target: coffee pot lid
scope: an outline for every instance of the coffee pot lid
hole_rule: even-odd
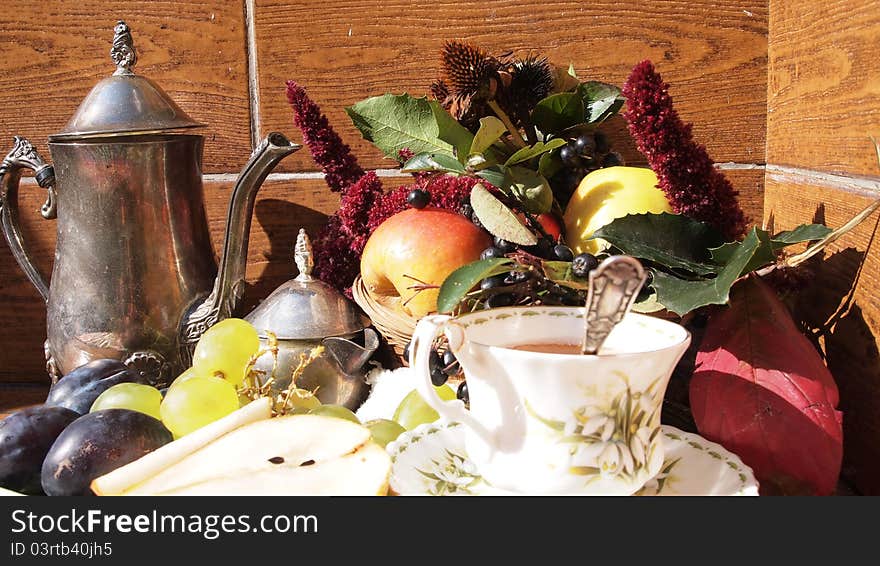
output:
[[[132,69],[138,60],[130,29],[121,19],[115,27],[110,56],[117,68],[113,75],[104,79],[94,86],[61,132],[49,136],[49,141],[59,141],[141,134],[172,133],[205,126],[187,115],[158,85],[148,78],[134,74]]]
[[[294,256],[299,272],[297,277],[283,284],[274,291],[255,309],[245,317],[264,338],[269,330],[279,339],[315,339],[353,334],[366,328],[369,324],[354,304],[331,286],[310,275],[314,264],[311,245],[305,230],[299,229]]]

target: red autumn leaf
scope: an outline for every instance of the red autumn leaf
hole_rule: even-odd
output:
[[[786,308],[768,286],[756,276],[751,276],[734,288],[729,307],[712,315],[696,359],[696,369],[690,385],[690,401],[694,419],[701,434],[739,455],[754,471],[761,484],[761,493],[811,493],[825,495],[834,492],[840,471],[842,455],[842,414],[836,409],[839,399],[836,384],[817,351],[796,326]]]

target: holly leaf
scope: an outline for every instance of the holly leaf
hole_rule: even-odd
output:
[[[755,251],[752,258],[743,269],[740,275],[743,275],[749,272],[773,263],[776,261],[776,249],[771,241],[769,233],[761,229],[753,228],[753,231],[758,239],[759,243],[758,247]],[[742,246],[742,242],[731,242],[710,250],[714,262],[721,264],[728,264],[734,256],[738,249]]]
[[[538,173],[525,167],[512,167],[508,169],[509,189],[527,211],[533,214],[542,214],[547,212],[551,209],[553,201],[553,193],[548,181]]]
[[[546,135],[559,132],[569,127],[584,121],[584,105],[580,92],[564,92],[551,95],[538,102],[531,115],[532,122]]]
[[[798,227],[790,231],[782,232],[773,237],[767,232],[761,229],[755,229],[760,241],[760,245],[753,259],[744,269],[743,275],[777,261],[777,252],[784,247],[798,243],[822,239],[833,230],[821,224],[807,224]],[[710,250],[714,262],[720,264],[726,264],[741,245],[741,242],[731,242]]]
[[[363,100],[346,109],[347,114],[366,140],[371,141],[387,156],[396,159],[400,150],[408,148],[415,153],[442,153],[454,156],[454,149],[461,140],[461,133],[442,118],[426,98],[415,98],[407,94],[399,95],[386,94]],[[444,137],[449,140],[457,141],[455,145],[441,138],[440,120],[444,125]],[[448,116],[449,121],[455,122],[441,107],[440,111]],[[465,151],[471,146],[469,139]]]
[[[792,230],[780,232],[771,238],[774,245],[777,249],[790,245],[809,241],[820,240],[832,232],[832,229],[822,224],[807,224],[799,226]]]
[[[657,301],[671,311],[681,316],[697,308],[712,304],[727,304],[731,287],[752,259],[762,243],[754,227],[733,254],[727,264],[719,272],[715,278],[709,279],[686,280],[659,270],[653,270],[652,286],[657,295]]]
[[[723,240],[720,234],[707,224],[692,219],[686,216],[666,213],[654,214],[647,213],[626,216],[616,219],[594,232],[593,238],[602,238],[624,253],[644,260],[648,260],[670,269],[684,269],[698,275],[705,275],[718,272],[719,266],[714,264],[708,249],[718,246]]]
[[[479,120],[480,126],[476,134],[473,138],[469,151],[469,155],[481,154],[500,138],[507,131],[503,122],[499,119],[493,116],[487,116]]]
[[[717,311],[710,317],[696,357],[696,368],[690,383],[690,405],[699,433],[734,452],[754,471],[764,493],[832,494],[836,488],[841,467],[843,447],[842,415],[837,409],[839,394],[832,376],[813,344],[806,338],[774,291],[758,277],[750,276],[735,288],[728,308]]]
[[[493,236],[521,245],[536,245],[538,240],[536,236],[524,225],[510,209],[481,185],[477,184],[471,189],[470,202],[475,214],[481,223]]]
[[[566,141],[560,138],[556,138],[545,143],[540,141],[533,145],[521,148],[508,158],[504,165],[509,166],[524,162],[557,148],[565,145]]]
[[[509,271],[514,262],[508,258],[489,258],[470,263],[455,270],[445,279],[439,290],[437,305],[438,313],[449,313],[453,311],[471,290],[483,279]]]
[[[613,85],[596,81],[589,81],[580,84],[579,91],[581,94],[584,107],[584,112],[587,122],[593,124],[601,122],[617,113],[624,103],[625,99],[622,95],[619,88]]]
[[[437,153],[420,153],[409,159],[404,165],[401,170],[404,172],[435,171],[460,174],[465,172],[464,166],[454,157],[447,154]]]

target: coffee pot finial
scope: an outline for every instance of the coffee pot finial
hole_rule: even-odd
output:
[[[130,28],[123,20],[119,20],[114,29],[114,36],[112,46],[110,52],[110,57],[117,66],[114,75],[133,75],[132,67],[137,63],[137,55],[134,46]]]

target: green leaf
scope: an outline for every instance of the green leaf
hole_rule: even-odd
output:
[[[582,290],[588,290],[589,286],[588,279],[575,277],[571,269],[572,263],[564,261],[542,261],[542,268],[547,278],[553,281],[572,288]]]
[[[684,269],[696,274],[703,275],[717,272],[718,266],[714,264],[708,249],[718,246],[723,240],[719,233],[708,225],[692,219],[686,216],[666,213],[654,214],[633,214],[617,219],[595,231],[594,237],[604,239],[624,253],[644,260],[648,260],[670,269]]]
[[[479,171],[475,174],[481,178],[492,184],[493,186],[501,188],[506,185],[506,177],[505,170],[498,166],[493,166]]]
[[[748,273],[777,261],[777,252],[786,246],[798,243],[822,239],[830,233],[832,229],[820,224],[809,224],[799,226],[793,230],[780,233],[772,237],[766,231],[756,228],[755,231],[760,244],[754,255],[753,259],[746,265],[742,274]],[[727,264],[742,244],[741,242],[731,242],[710,250],[714,262],[721,265]]]
[[[440,128],[437,115],[427,98],[414,98],[407,94],[399,95],[386,94],[363,100],[345,109],[349,116],[364,138],[374,143],[385,155],[396,159],[399,151],[406,148],[416,153],[443,153],[453,156],[453,144],[443,140],[440,136]]]
[[[476,134],[473,138],[469,151],[469,155],[477,154],[481,154],[501,137],[507,130],[503,122],[499,119],[493,116],[487,116],[479,120],[480,126]]]
[[[465,265],[452,272],[444,281],[440,287],[437,304],[438,313],[451,313],[470,291],[483,279],[509,271],[513,261],[506,258],[488,258]]]
[[[613,115],[621,108],[625,100],[619,88],[610,84],[594,81],[581,83],[579,90],[582,96],[585,112],[586,121],[592,124],[601,122]]]
[[[815,240],[820,240],[832,232],[832,229],[822,224],[807,224],[801,225],[790,231],[785,231],[775,235],[771,239],[774,245],[774,247],[778,249],[785,246]]]
[[[504,165],[509,166],[523,162],[562,146],[567,142],[560,138],[556,138],[545,143],[539,141],[534,145],[521,148],[508,158]]]
[[[564,129],[584,121],[584,106],[581,94],[577,92],[565,92],[551,95],[538,102],[531,115],[532,121],[545,135],[559,132]]]
[[[681,316],[697,308],[712,304],[726,304],[729,298],[730,289],[754,256],[761,243],[757,231],[753,228],[733,254],[727,264],[714,279],[690,280],[681,279],[673,275],[656,270],[653,274],[652,286],[657,295],[657,301],[669,310]]]
[[[476,216],[483,225],[493,236],[521,245],[537,245],[537,238],[527,227],[523,225],[513,212],[483,186],[478,184],[473,187],[470,196],[470,202]]]
[[[759,244],[754,253],[752,258],[743,269],[741,275],[773,263],[776,261],[776,249],[770,239],[769,233],[761,229],[752,228],[758,240]],[[729,263],[735,255],[737,251],[743,244],[742,242],[731,242],[710,250],[713,260],[720,265],[725,265]]]
[[[409,159],[402,168],[402,172],[430,171],[438,171],[452,173],[465,173],[464,166],[455,158],[447,154],[433,153],[420,153]]]
[[[538,172],[546,178],[549,179],[555,175],[564,166],[558,155],[558,152],[548,152],[543,154],[542,154],[539,160]]]
[[[553,201],[553,193],[548,181],[538,173],[525,167],[511,167],[508,171],[508,176],[510,180],[510,190],[528,212],[535,214],[542,214],[547,212],[551,209]]]
[[[469,152],[473,142],[474,135],[456,120],[436,101],[432,99],[429,103],[437,125],[439,139],[451,145],[455,150],[456,156],[460,162],[464,163],[469,155]]]

